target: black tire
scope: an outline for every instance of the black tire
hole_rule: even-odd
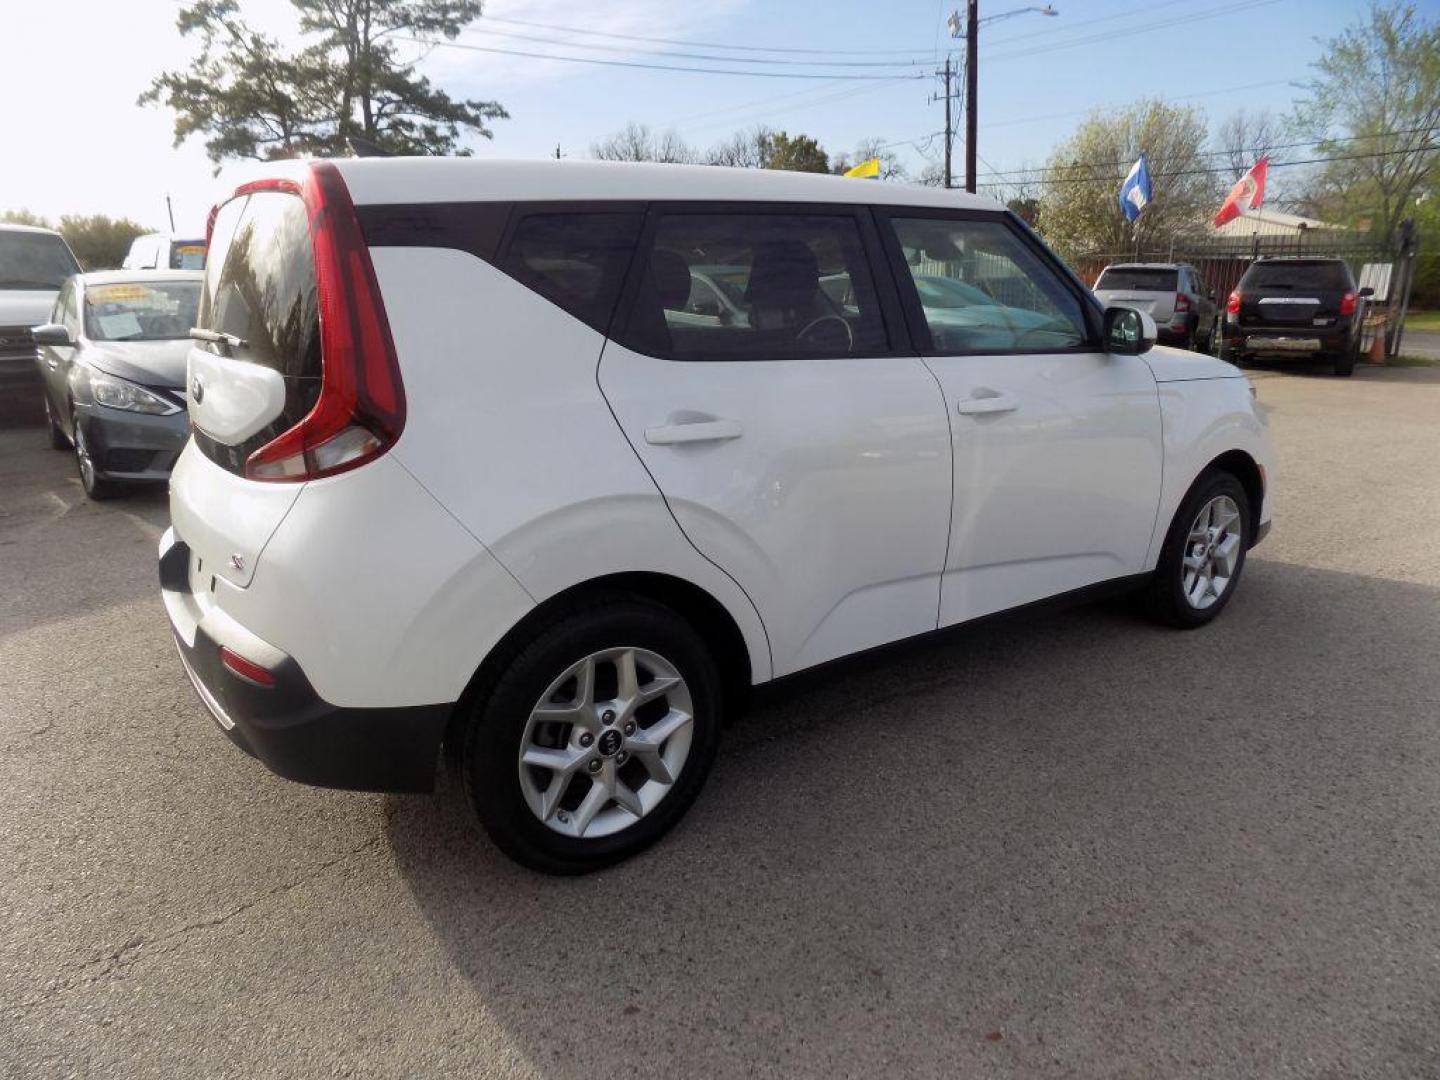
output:
[[[1198,335],[1197,324],[1195,320],[1191,320],[1181,347],[1187,351],[1198,351]]]
[[[47,393],[44,397],[44,407],[50,445],[53,450],[66,450],[70,448],[70,442],[57,422]]]
[[[1332,362],[1332,372],[1335,377],[1349,377],[1353,375],[1356,363],[1354,354],[1348,350],[1334,355]]]
[[[719,742],[723,711],[722,682],[717,666],[697,632],[671,609],[647,599],[621,594],[595,599],[585,606],[559,614],[520,645],[465,723],[460,760],[461,781],[472,807],[489,836],[504,853],[528,868],[552,874],[581,874],[604,868],[640,852],[674,826],[698,796],[714,761]],[[623,646],[649,650],[666,659],[682,676],[689,691],[693,715],[690,749],[672,787],[647,814],[616,832],[592,838],[561,835],[533,813],[520,786],[519,757],[528,719],[547,689],[569,666],[593,653]]]
[[[111,499],[123,494],[124,490],[123,486],[97,476],[93,463],[89,460],[85,437],[78,418],[72,415],[72,429],[75,433],[73,444],[77,470],[85,494],[92,500],[101,501]]]
[[[1222,335],[1219,341],[1218,358],[1223,361],[1230,363],[1238,367],[1244,367],[1246,359],[1242,350],[1237,346],[1228,342]]]
[[[1156,569],[1143,594],[1143,605],[1148,616],[1161,624],[1182,629],[1192,629],[1207,624],[1220,614],[1233,596],[1240,583],[1247,553],[1254,534],[1254,514],[1244,487],[1232,473],[1212,468],[1200,477],[1182,502],[1168,530]],[[1183,564],[1189,542],[1189,532],[1202,510],[1213,500],[1222,495],[1231,498],[1239,512],[1240,541],[1234,569],[1224,590],[1208,607],[1198,608],[1185,595]]]

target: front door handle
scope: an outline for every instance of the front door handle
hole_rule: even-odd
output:
[[[956,407],[958,413],[965,415],[1003,413],[1016,410],[1019,405],[1018,399],[1011,394],[979,390],[974,397],[958,400]]]
[[[739,421],[728,419],[715,419],[703,421],[684,422],[653,427],[645,430],[645,441],[652,445],[673,445],[677,444],[727,440],[740,437],[744,431]]]

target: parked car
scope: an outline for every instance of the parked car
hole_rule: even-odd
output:
[[[122,269],[170,269],[199,270],[205,267],[205,242],[203,238],[185,238],[166,233],[145,234],[135,238],[122,264]]]
[[[1337,258],[1262,257],[1249,267],[1228,297],[1221,341],[1221,357],[1240,364],[1254,357],[1304,357],[1329,361],[1336,376],[1351,376],[1358,356],[1365,301],[1374,293],[1369,287],[1358,289],[1347,263]]]
[[[1216,295],[1194,267],[1183,263],[1126,263],[1107,266],[1097,280],[1094,291],[1103,304],[1134,307],[1151,315],[1158,327],[1160,341],[1179,345],[1188,350],[1212,351],[1217,314]]]
[[[32,408],[36,377],[34,363],[36,352],[29,328],[48,317],[61,284],[81,269],[61,234],[48,229],[0,223],[0,418],[15,419]]]
[[[105,271],[77,275],[64,282],[48,322],[33,329],[44,387],[45,409],[52,446],[73,451],[83,488],[91,498],[102,499],[121,494],[136,483],[165,481],[188,436],[184,389],[190,330],[195,324],[202,276],[195,271]]]
[[[216,210],[187,384],[193,433],[171,477],[171,521],[158,550],[163,597],[187,674],[225,734],[280,775],[320,785],[379,790],[430,789],[442,751],[491,837],[516,860],[549,872],[582,872],[628,856],[670,829],[699,794],[723,726],[754,686],[863,650],[1049,598],[1136,589],[1157,619],[1182,628],[1209,623],[1234,596],[1247,551],[1269,528],[1269,438],[1245,376],[1210,356],[1153,348],[1154,321],[1129,307],[1105,309],[1019,219],[991,200],[951,192],[762,170],[425,158],[275,164],[273,178],[242,187]],[[984,348],[922,303],[915,275],[917,265],[1024,282],[1024,323],[986,325]],[[720,279],[745,318],[698,320],[689,311],[698,273]]]

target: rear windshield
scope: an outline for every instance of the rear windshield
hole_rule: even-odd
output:
[[[199,298],[200,284],[195,281],[177,282],[132,282],[89,286],[85,291],[84,319],[86,335],[94,341],[149,341],[186,339],[195,321]]]
[[[1348,270],[1342,262],[1277,262],[1273,263],[1255,263],[1244,275],[1241,283],[1256,288],[1279,289],[1305,289],[1335,291],[1342,291],[1350,287]]]
[[[1165,292],[1173,292],[1177,290],[1178,282],[1178,272],[1173,269],[1147,268],[1128,268],[1120,267],[1105,270],[1096,284],[1095,289]]]
[[[290,378],[319,380],[322,372],[315,274],[306,208],[299,196],[282,192],[258,192],[226,204],[217,215],[212,236],[212,254],[206,274],[199,319],[201,327],[239,336],[249,344],[235,354],[240,359],[267,366]]]
[[[25,290],[57,290],[66,278],[80,271],[69,249],[58,235],[0,230],[0,289]]]
[[[205,267],[205,243],[203,239],[173,241],[170,246],[169,268],[174,269],[199,270]]]

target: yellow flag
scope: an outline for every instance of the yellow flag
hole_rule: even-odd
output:
[[[878,178],[880,174],[880,159],[872,158],[858,164],[844,172],[843,176],[861,178]]]

